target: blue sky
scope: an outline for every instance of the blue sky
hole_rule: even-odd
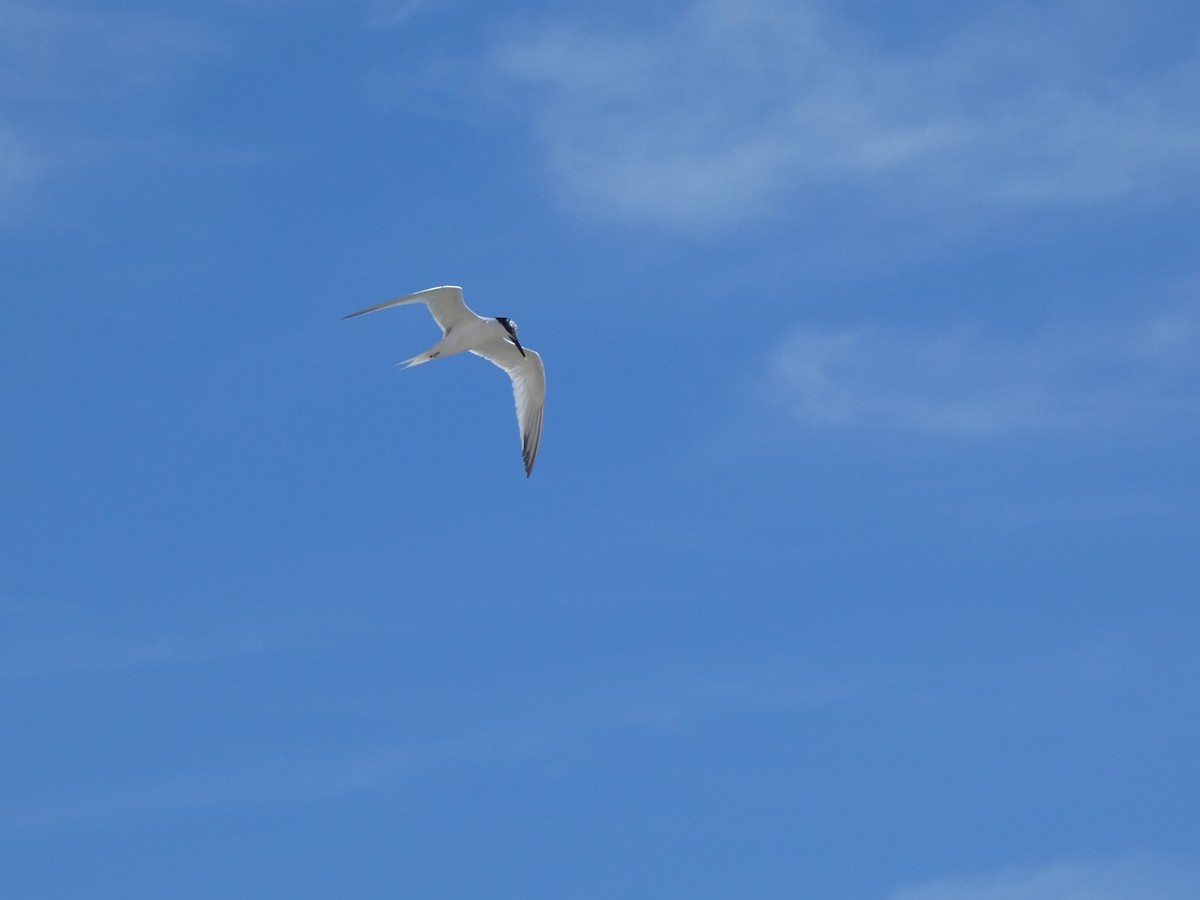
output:
[[[291,2],[137,4],[0,1],[0,237],[5,323],[0,332],[0,714],[0,848],[3,897],[794,897],[857,900],[1179,900],[1199,896],[1200,476],[1200,13],[1192,3],[705,0],[661,3]],[[438,329],[419,307],[343,322],[343,314],[409,291],[460,283],[476,311],[513,317],[547,363],[548,407],[538,468],[525,480],[507,378],[472,356],[401,372],[392,365],[433,344]]]

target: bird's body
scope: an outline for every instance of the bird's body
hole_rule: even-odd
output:
[[[440,357],[471,351],[495,342],[511,342],[510,335],[497,319],[491,318],[487,319],[473,315],[473,318],[456,324],[451,330],[444,332],[443,338],[427,351],[404,361],[403,365],[410,367],[424,363]]]
[[[443,332],[443,338],[428,350],[405,361],[403,365],[411,367],[444,357],[466,352],[481,356],[503,369],[512,380],[526,473],[530,475],[539,449],[545,394],[545,373],[540,354],[522,346],[517,336],[517,325],[508,318],[487,318],[479,316],[466,306],[459,286],[443,286],[429,289],[395,299],[349,314],[348,318],[404,304],[424,303]]]

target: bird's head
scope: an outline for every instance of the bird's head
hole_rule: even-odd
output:
[[[517,324],[512,320],[506,317],[497,317],[497,321],[503,326],[514,344],[524,358],[526,355],[518,338],[518,331]]]

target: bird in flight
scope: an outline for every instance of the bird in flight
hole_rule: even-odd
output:
[[[505,371],[512,381],[526,476],[530,475],[537,455],[541,436],[545,395],[545,372],[540,354],[520,344],[516,322],[504,317],[486,318],[478,315],[466,306],[460,286],[440,286],[413,293],[354,312],[343,318],[349,318],[395,306],[414,303],[424,303],[443,332],[443,338],[426,351],[400,363],[407,368],[466,351],[485,358]]]

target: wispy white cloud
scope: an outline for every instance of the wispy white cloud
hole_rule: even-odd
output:
[[[1189,900],[1200,895],[1200,864],[1140,853],[1114,861],[1090,862],[1063,862],[1038,868],[1010,869],[987,875],[941,879],[921,885],[899,889],[891,895],[890,900],[1150,900]]]
[[[985,437],[1077,428],[1118,427],[1161,421],[1166,415],[1200,413],[1200,319],[1193,314],[1164,315],[1127,328],[1098,331],[1083,327],[1076,331],[1049,331],[1026,338],[992,337],[976,327],[923,331],[897,328],[861,327],[838,330],[798,328],[776,348],[769,363],[768,390],[773,399],[804,424],[813,427],[861,426],[946,436]]]
[[[210,661],[217,658],[284,650],[291,644],[286,640],[259,635],[207,640],[165,635],[122,635],[80,630],[49,634],[9,633],[0,643],[0,681],[51,678]]]
[[[4,221],[6,211],[10,210],[20,198],[39,183],[43,175],[45,164],[38,154],[10,129],[0,128],[0,224]]]
[[[198,635],[194,633],[131,631],[91,620],[96,610],[78,605],[0,597],[0,682],[65,677],[206,662],[224,658],[292,650],[301,642],[277,632],[256,628],[222,634]]]
[[[471,745],[433,742],[383,745],[338,757],[263,761],[246,760],[242,768],[216,771],[194,771],[156,779],[150,778],[109,788],[79,787],[60,795],[43,795],[24,801],[12,799],[0,809],[0,833],[32,833],[66,825],[73,826],[150,818],[180,812],[326,800],[386,789],[436,763],[454,761],[472,753]]]
[[[554,712],[521,716],[508,713],[457,734],[416,736],[298,754],[291,746],[274,759],[244,759],[227,768],[166,773],[154,777],[138,771],[127,783],[102,786],[87,783],[60,794],[39,793],[6,799],[0,805],[0,834],[37,832],[63,826],[146,818],[187,811],[315,802],[360,795],[376,795],[445,767],[482,766],[590,747],[607,734],[662,730],[695,718],[738,708],[811,709],[857,701],[878,686],[870,679],[814,679],[797,671],[790,661],[773,665],[760,662],[747,669],[698,674],[693,670],[643,672],[635,682],[614,683],[588,697],[571,697]],[[342,714],[359,700],[337,703]]]
[[[108,156],[119,137],[109,133],[103,114],[169,83],[182,67],[212,46],[199,28],[167,15],[30,2],[26,0],[0,0],[0,222],[9,217],[15,204],[57,171],[86,164],[87,147],[102,147],[101,155]]]
[[[211,49],[211,44],[198,27],[165,15],[78,6],[50,5],[19,0],[0,1],[0,101],[7,104],[108,99],[161,85],[194,56]]]
[[[431,5],[433,0],[372,0],[369,10],[369,21],[371,25],[382,28],[395,27],[406,23]]]
[[[1200,67],[1195,51],[1148,67],[1123,60],[1122,33],[1130,25],[1119,4],[1064,0],[1054,3],[981,6],[974,20],[942,33],[933,25],[920,41],[888,43],[834,4],[785,0],[696,0],[683,15],[664,25],[615,33],[588,22],[557,22],[511,34],[492,51],[491,67],[516,93],[530,116],[554,181],[569,204],[594,215],[690,228],[731,224],[766,211],[818,206],[829,189],[898,214],[949,207],[975,215],[990,210],[1084,204],[1135,194],[1187,189],[1200,169],[1200,113],[1192,99]]]

